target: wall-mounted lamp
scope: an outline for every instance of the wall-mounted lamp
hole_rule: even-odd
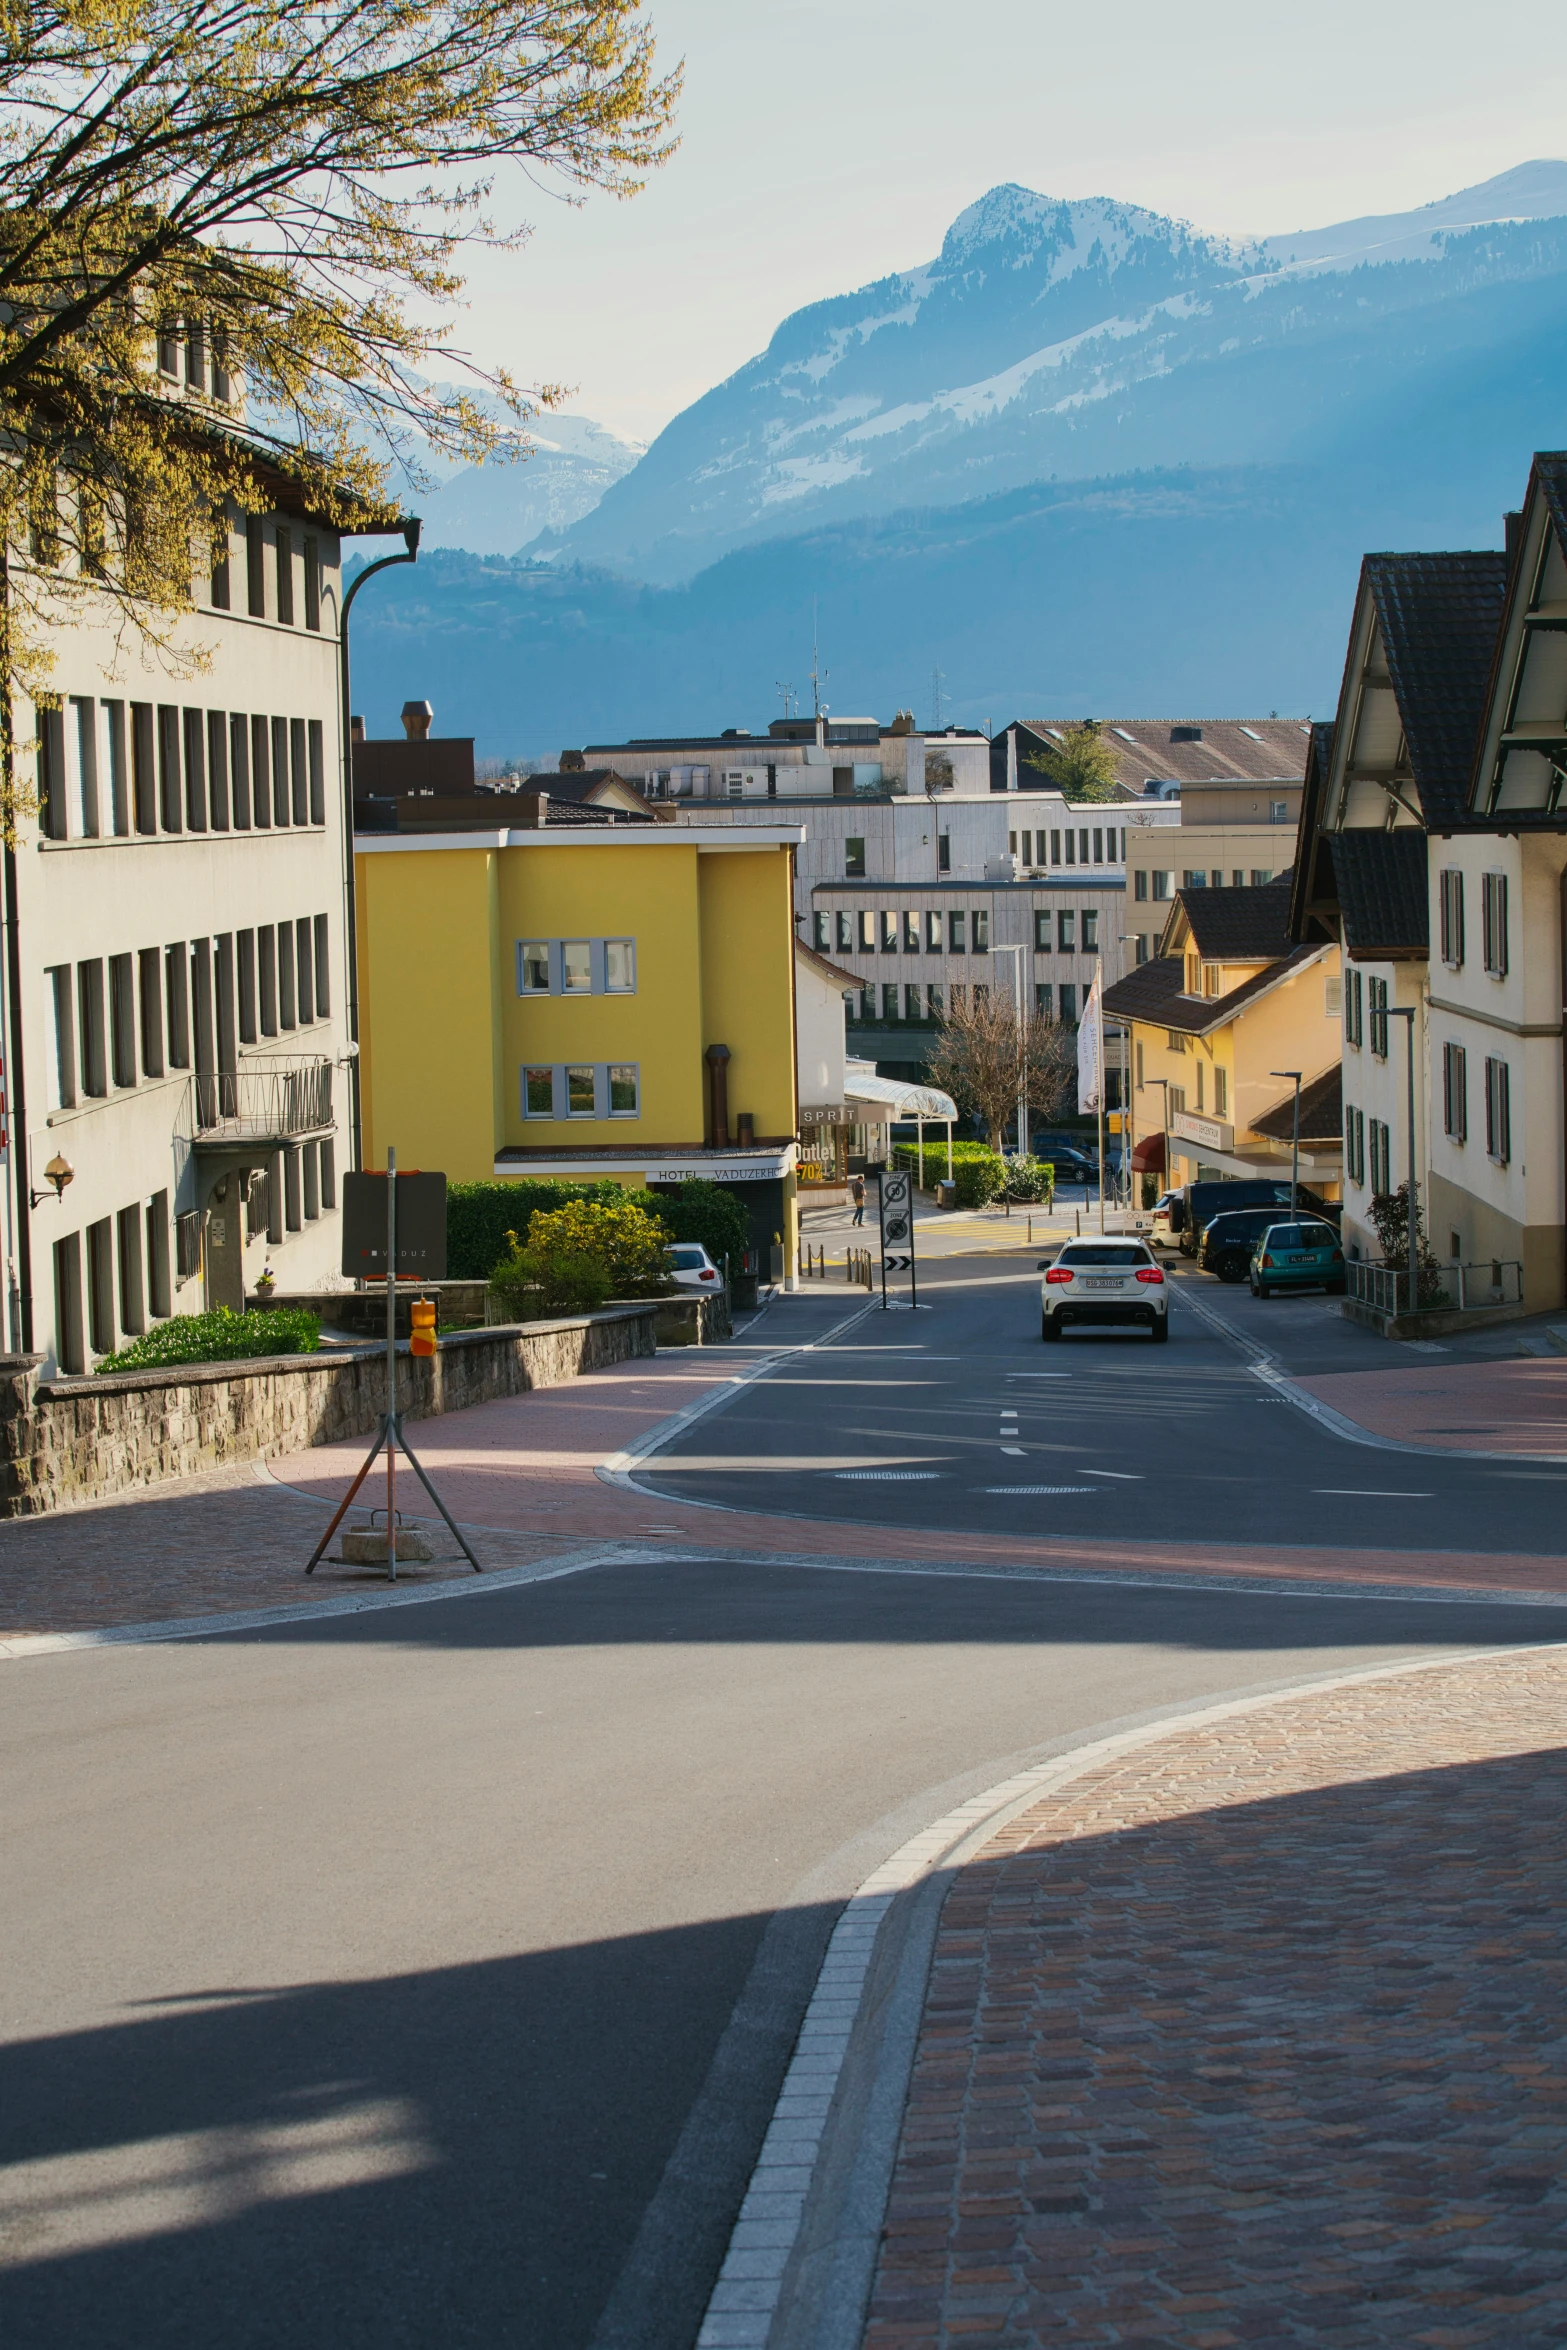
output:
[[[74,1168],[58,1151],[44,1169],[44,1179],[54,1190],[57,1202],[63,1199],[64,1188],[74,1179]],[[31,1204],[36,1207],[40,1202],[42,1194],[31,1193]]]

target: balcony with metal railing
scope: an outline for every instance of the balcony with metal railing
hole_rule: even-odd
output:
[[[193,1138],[198,1149],[248,1144],[279,1144],[330,1130],[333,1125],[332,1062],[326,1058],[258,1057],[244,1060],[235,1071],[198,1072],[191,1081]]]

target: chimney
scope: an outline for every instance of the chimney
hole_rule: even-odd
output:
[[[727,1063],[731,1056],[728,1046],[717,1044],[707,1047],[705,1057],[710,1073],[711,1113],[711,1147],[725,1151],[729,1146],[727,1092]]]
[[[549,794],[545,791],[534,790],[516,794],[516,816],[508,818],[513,829],[546,829],[548,822]]]
[[[402,706],[401,717],[407,739],[411,742],[424,742],[429,739],[433,718],[433,709],[428,701],[417,701],[409,700]]]
[[[351,742],[355,744],[365,742],[365,724],[362,716],[352,716],[350,724],[350,734]]]
[[[559,755],[559,771],[564,774],[585,772],[585,760],[582,751],[577,749],[564,749]]]
[[[1521,538],[1523,517],[1520,511],[1511,511],[1504,514],[1504,546],[1509,568],[1516,559]]]

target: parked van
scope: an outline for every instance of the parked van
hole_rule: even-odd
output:
[[[1292,1188],[1288,1178],[1203,1180],[1185,1185],[1172,1203],[1169,1222],[1184,1256],[1196,1256],[1206,1224],[1215,1214],[1231,1210],[1277,1206],[1289,1213]],[[1341,1203],[1327,1202],[1303,1183],[1296,1188],[1300,1210],[1336,1221],[1341,1213]]]

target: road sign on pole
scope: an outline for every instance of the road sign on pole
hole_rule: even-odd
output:
[[[878,1202],[881,1244],[883,1305],[887,1307],[886,1276],[888,1271],[909,1270],[911,1277],[911,1305],[917,1304],[917,1278],[914,1255],[913,1175],[908,1170],[878,1170]]]

